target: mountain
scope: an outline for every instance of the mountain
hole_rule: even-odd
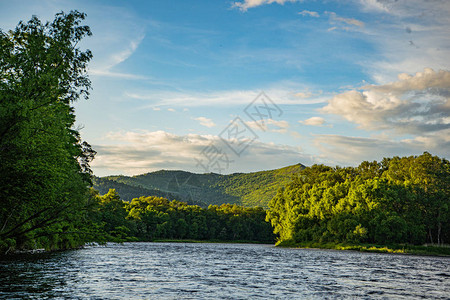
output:
[[[93,187],[98,190],[101,195],[108,193],[109,189],[115,189],[122,199],[129,202],[134,198],[142,196],[155,196],[162,197],[166,198],[170,200],[182,200],[179,196],[166,192],[156,189],[151,189],[140,186],[131,185],[124,183],[116,181],[114,179],[107,177],[102,178],[94,176],[93,181]]]
[[[110,176],[99,178],[94,178],[94,188],[99,190],[102,194],[107,192],[108,188],[115,188],[121,198],[127,201],[140,196],[161,196],[184,201],[190,204],[196,204],[204,207],[211,204],[219,205],[225,203],[234,203],[248,207],[257,206],[266,207],[271,198],[274,196],[279,188],[284,186],[291,180],[292,176],[306,167],[301,164],[297,164],[290,166],[273,170],[263,171],[248,173],[236,173],[227,175],[223,175],[214,173],[198,174],[184,171],[177,171],[163,170],[135,176]]]

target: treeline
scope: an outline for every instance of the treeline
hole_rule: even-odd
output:
[[[149,241],[165,239],[183,239],[229,241],[247,241],[273,243],[275,239],[272,228],[269,223],[265,221],[266,213],[264,209],[258,207],[248,208],[233,204],[211,205],[206,209],[201,207],[174,200],[170,201],[165,198],[153,196],[136,198],[129,202],[122,201],[115,190],[111,189],[108,193],[102,196],[95,190],[91,190],[91,200],[92,206],[90,211],[89,218],[100,232],[104,241]]]
[[[400,243],[417,244],[431,243],[435,244],[450,243],[450,162],[425,152],[423,155],[418,156],[386,158],[379,162],[363,162],[358,167],[334,168],[322,165],[314,165],[303,170],[283,189],[279,190],[276,196],[270,201],[267,218],[274,227],[275,233],[279,233],[281,242],[290,243],[316,242],[396,244]]]

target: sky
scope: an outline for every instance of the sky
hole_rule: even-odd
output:
[[[89,99],[76,102],[77,127],[81,130],[82,138],[91,144],[98,153],[91,165],[95,175],[135,175],[162,169],[183,170],[199,173],[212,172],[225,174],[273,169],[300,163],[308,166],[317,163],[331,165],[354,166],[365,160],[371,161],[394,156],[419,155],[426,151],[444,158],[450,158],[450,8],[450,0],[370,0],[324,1],[268,0],[214,1],[208,0],[140,1],[136,0],[120,1],[0,0],[0,28],[4,31],[14,28],[20,20],[28,21],[34,14],[42,20],[52,20],[57,12],[75,10],[88,14],[84,24],[90,26],[94,36],[85,38],[79,47],[94,52],[88,72],[93,88]]]

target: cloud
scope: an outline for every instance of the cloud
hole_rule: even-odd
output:
[[[226,154],[229,162],[228,167],[222,173],[245,172],[273,169],[298,163],[310,164],[314,161],[312,156],[304,154],[301,148],[291,146],[255,141],[238,157],[229,149],[219,137],[210,135],[189,134],[185,135],[178,135],[163,131],[143,131],[111,132],[104,137],[105,144],[93,145],[98,153],[92,164],[92,168],[97,176],[103,176],[109,174],[120,174],[133,175],[163,169],[178,169],[200,173],[206,172],[199,164],[199,161],[206,162],[205,149],[211,149],[212,146]],[[217,172],[212,169],[210,171]]]
[[[450,8],[447,1],[433,0],[435,1],[413,0],[358,0],[359,3],[364,11],[383,13],[402,18],[420,17],[421,18],[430,18],[440,22],[448,22],[448,15],[450,11]]]
[[[418,72],[413,76],[406,73],[402,73],[398,75],[398,81],[391,83],[383,85],[370,85],[363,87],[363,88],[385,93],[389,93],[400,94],[411,91],[428,91],[431,93],[444,93],[448,96],[449,94],[445,93],[445,91],[450,91],[450,71],[440,70],[437,72],[430,68],[425,68],[423,72]]]
[[[120,79],[137,80],[147,80],[151,78],[148,78],[150,77],[133,74],[128,73],[114,72],[110,70],[91,69],[88,73],[89,75],[94,76],[107,77]]]
[[[176,110],[172,108],[168,108],[167,110],[171,112],[176,112]]]
[[[428,68],[422,72],[418,72],[413,76],[406,74],[400,74],[398,81],[382,85],[368,85],[362,88],[362,91],[348,91],[337,95],[330,100],[326,106],[322,108],[320,112],[339,115],[350,122],[358,124],[361,129],[370,130],[384,130],[407,134],[421,134],[429,132],[435,132],[450,128],[450,72],[442,70],[437,72]]]
[[[145,34],[142,34],[130,41],[128,41],[127,47],[109,55],[106,59],[98,63],[94,59],[94,67],[89,70],[89,74],[96,76],[101,76],[114,78],[125,79],[130,79],[145,80],[150,78],[144,76],[126,73],[113,71],[113,68],[127,60],[137,49],[145,37]]]
[[[299,92],[294,94],[294,96],[300,98],[304,99],[309,98],[313,95],[311,92],[307,91],[305,92]]]
[[[261,90],[230,90],[203,92],[193,91],[189,90],[177,92],[152,90],[145,92],[124,92],[123,97],[132,99],[145,100],[150,102],[139,109],[151,108],[157,105],[161,106],[165,105],[182,106],[205,106],[209,107],[214,106],[231,106],[235,105],[246,106],[256,98],[261,92]],[[307,92],[303,92],[305,97],[301,97],[302,94],[293,92],[299,88],[296,86],[287,86],[289,85],[266,89],[263,91],[278,105],[287,104],[287,105],[310,104],[322,103],[327,102],[328,98],[320,92],[315,94]]]
[[[302,0],[245,0],[242,2],[235,2],[233,3],[233,7],[235,7],[241,10],[242,11],[246,11],[250,8],[252,8],[263,5],[275,3],[282,5],[287,2],[298,2]]]
[[[264,120],[264,123],[262,129],[261,126],[261,122],[251,121],[244,122],[249,126],[249,127],[255,130],[267,131],[274,132],[283,133],[287,133],[290,126],[288,122],[284,120],[279,121],[271,119],[266,119],[268,120]]]
[[[216,126],[216,125],[211,119],[204,117],[198,117],[193,119],[199,121],[200,125],[210,128]]]
[[[301,137],[303,136],[299,133],[295,131],[290,131],[289,134],[293,137],[297,139],[303,138]]]
[[[330,100],[328,104],[319,111],[339,115],[348,121],[357,124],[362,129],[369,131],[381,131],[381,135],[377,137],[355,137],[336,135],[317,135],[314,139],[314,145],[320,150],[322,159],[341,164],[356,164],[362,160],[380,159],[384,157],[421,154],[425,151],[447,158],[450,154],[450,72],[445,70],[434,71],[433,69],[427,68],[421,72],[411,75],[404,73],[398,75],[398,80],[390,83],[379,85],[367,85],[358,90],[348,91],[337,95]]]
[[[313,126],[321,126],[325,124],[325,120],[321,117],[311,117],[311,118],[301,121],[297,121],[300,123],[304,125]]]
[[[319,13],[318,13],[314,11],[312,11],[304,10],[300,12],[297,14],[304,16],[316,17],[317,18],[319,17]]]
[[[346,18],[338,16],[336,13],[332,12],[326,12],[330,17],[330,23],[334,24],[339,23],[346,23],[344,24],[360,27],[364,27],[365,23],[359,20],[352,18]],[[351,28],[345,27],[341,27],[344,29],[349,29]]]
[[[320,157],[322,161],[326,161],[342,165],[356,165],[365,160],[380,160],[384,157],[400,156],[419,155],[426,151],[442,157],[448,157],[450,154],[450,130],[446,129],[442,135],[433,134],[407,139],[397,141],[386,138],[372,138],[356,137],[336,135],[317,135],[314,139],[314,144],[321,152]]]
[[[389,8],[388,7],[389,1],[369,0],[359,0],[360,3],[364,9],[364,10],[369,11],[385,12],[389,12]]]
[[[123,62],[129,58],[136,50],[145,37],[145,34],[142,34],[135,39],[130,41],[127,48],[117,53],[115,53],[110,56],[111,58],[111,67],[115,66]]]
[[[397,74],[403,72],[414,73],[426,67],[437,69],[450,69],[450,23],[450,4],[446,1],[400,0],[396,1],[376,0],[355,0],[364,12],[374,14],[375,19],[384,21],[375,23],[368,20],[368,25],[364,30],[369,42],[380,50],[378,58],[374,61],[366,60],[360,63],[368,71],[369,75],[378,83],[383,84],[393,80]]]

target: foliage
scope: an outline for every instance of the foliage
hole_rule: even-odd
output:
[[[32,247],[61,248],[72,247],[84,242],[86,235],[74,233],[80,231],[87,199],[87,188],[90,184],[91,171],[89,165],[95,154],[88,143],[82,141],[78,131],[73,128],[75,117],[72,103],[81,97],[87,98],[91,84],[85,73],[88,62],[92,56],[89,50],[83,52],[77,46],[83,37],[91,35],[89,27],[80,25],[85,15],[76,11],[68,13],[58,13],[53,22],[43,24],[35,16],[27,23],[20,23],[14,30],[7,32],[0,31],[0,212],[0,250],[7,248],[28,248]]]
[[[307,242],[334,243],[370,243],[387,244],[398,243],[423,244],[427,242],[441,244],[450,240],[450,165],[448,161],[425,152],[423,155],[398,158],[385,159],[381,162],[364,162],[355,168],[333,168],[322,165],[314,165],[305,169],[273,198],[269,204],[267,218],[274,227],[275,233],[279,234],[281,242],[303,243]]]
[[[183,202],[154,196],[135,198],[130,202],[122,201],[115,190],[111,189],[108,193],[102,196],[93,190],[92,198],[95,203],[90,219],[95,222],[105,240],[112,241],[127,241],[132,240],[151,241],[157,239],[182,239],[201,240],[240,241],[274,242],[274,236],[270,224],[265,221],[266,213],[262,208],[247,208],[233,204],[212,205],[205,209],[195,205],[189,205]]]

